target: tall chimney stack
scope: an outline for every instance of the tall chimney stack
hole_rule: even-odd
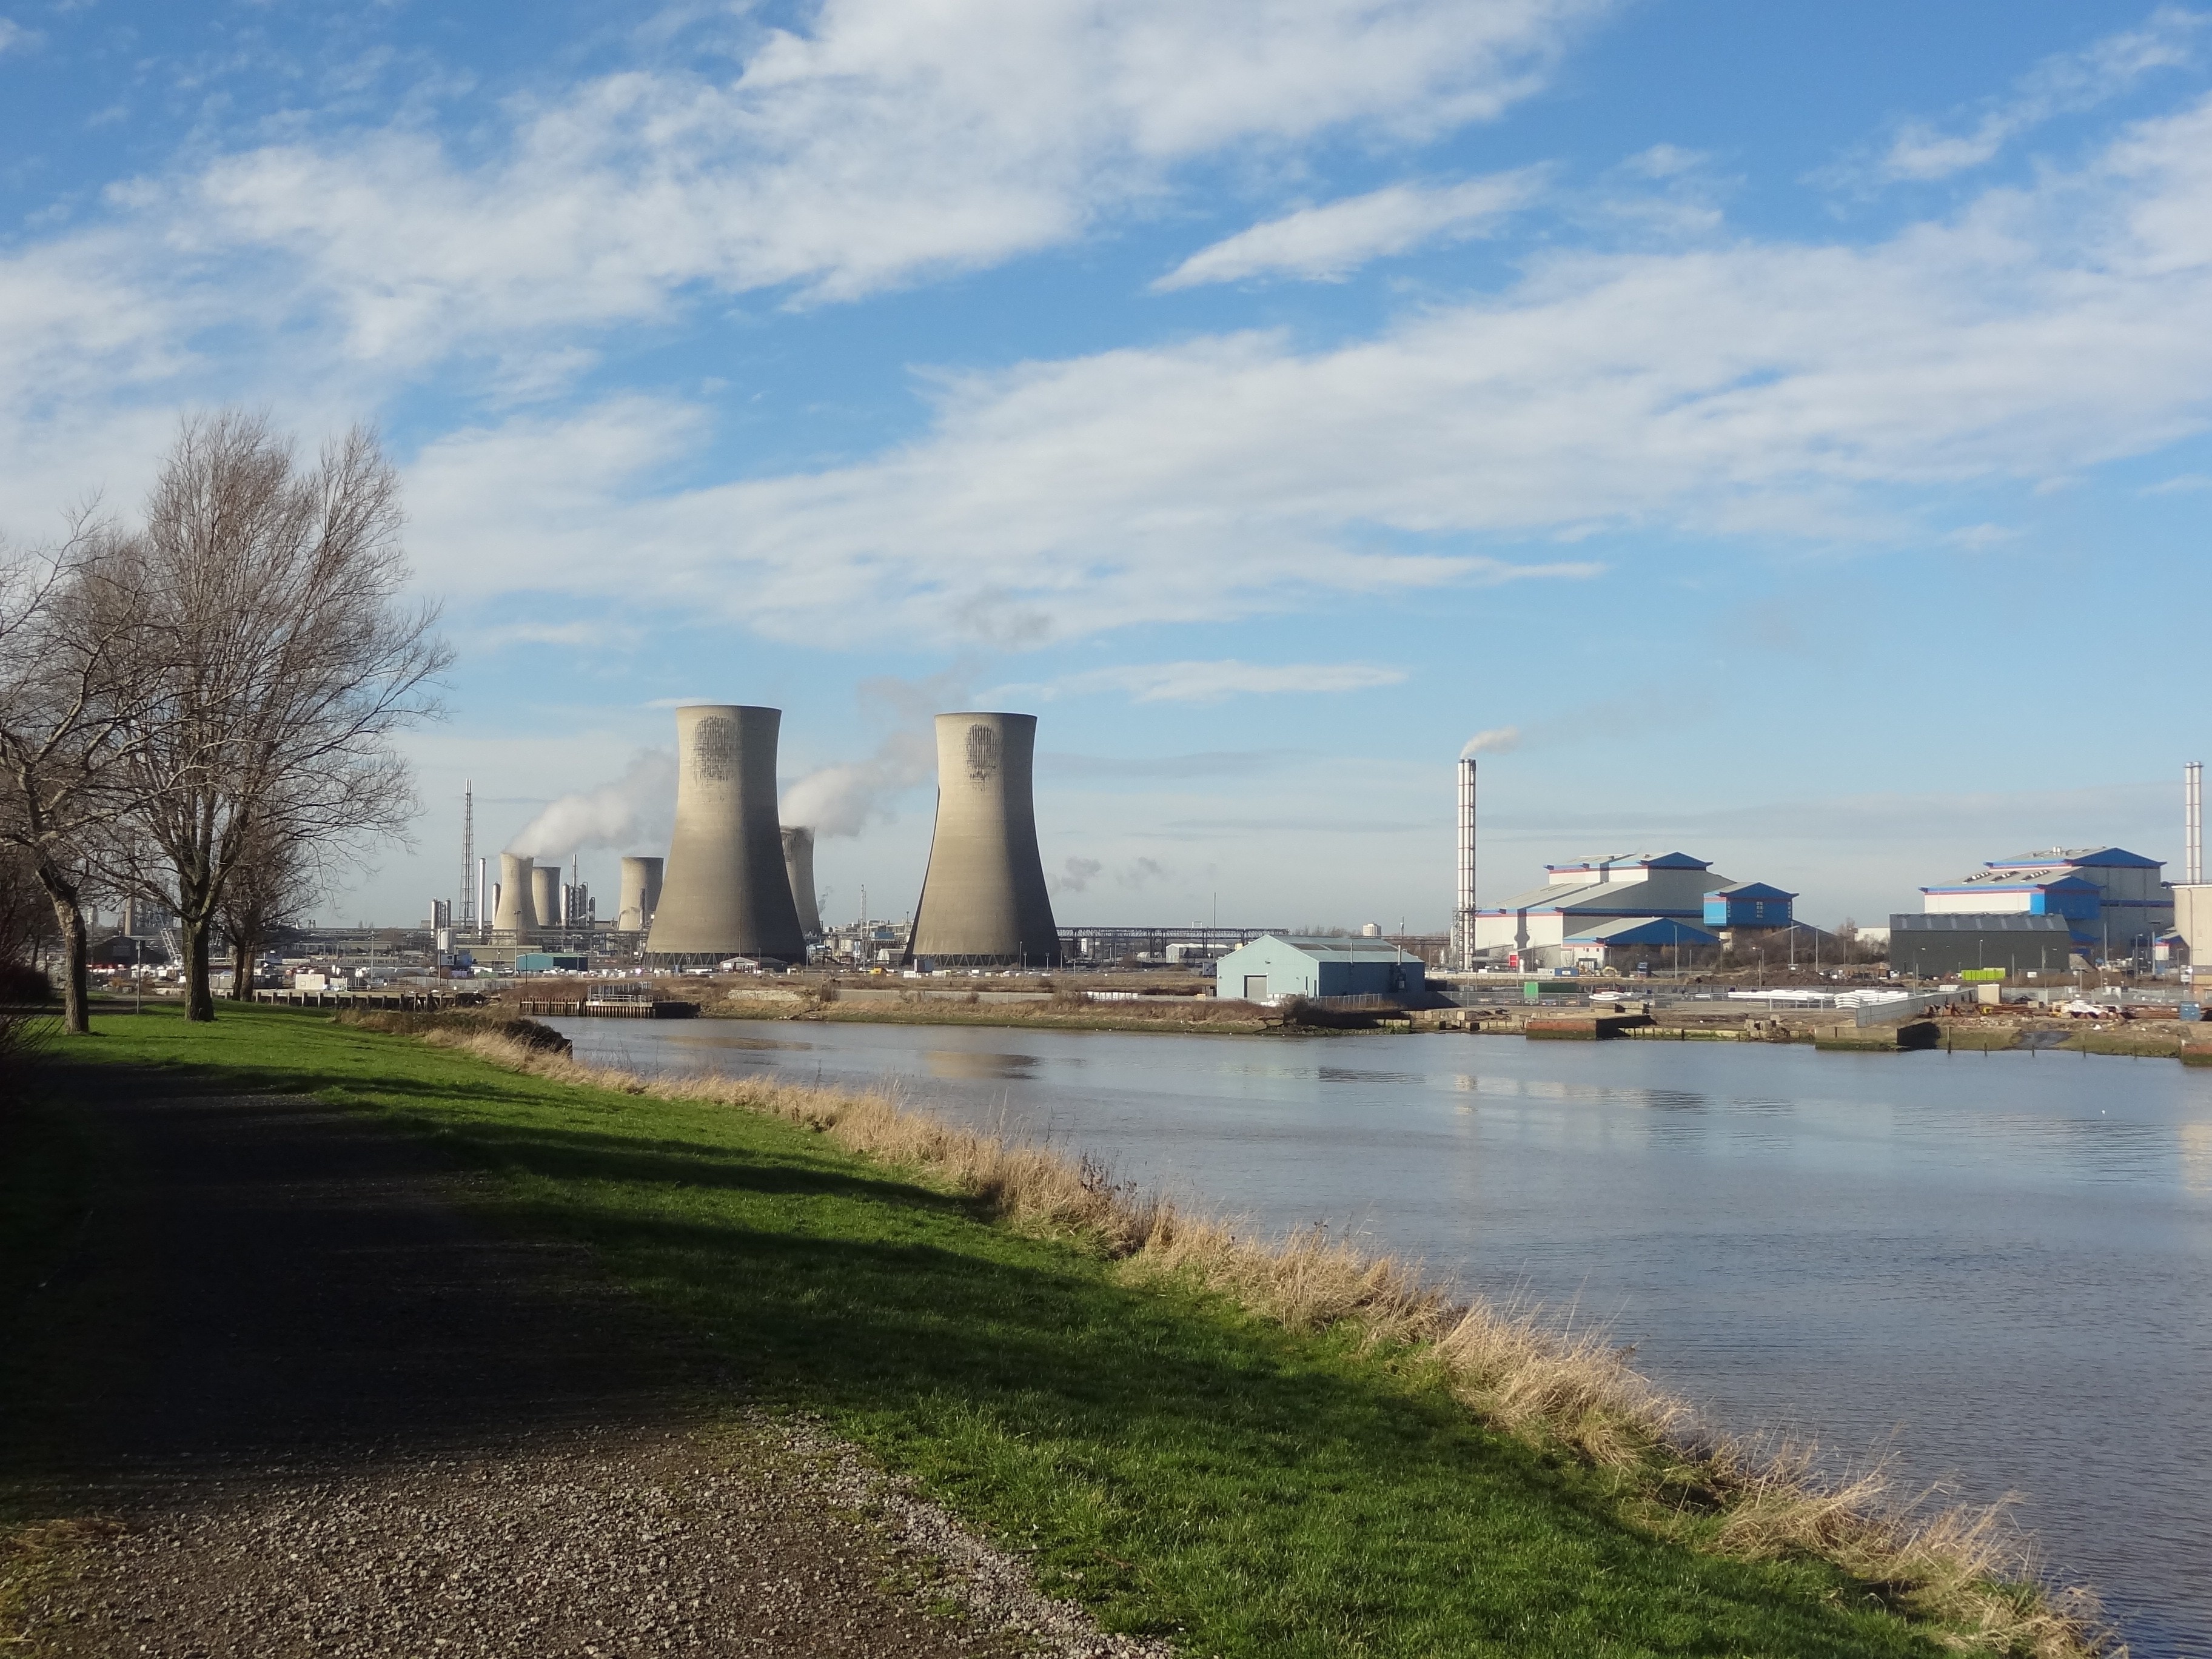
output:
[[[2194,885],[2203,883],[2203,832],[2202,763],[2190,762],[2185,766],[2185,837],[2184,857],[2185,883]]]
[[[1469,755],[1458,762],[1457,862],[1454,921],[1456,965],[1461,972],[1473,971],[1475,958],[1477,762]]]

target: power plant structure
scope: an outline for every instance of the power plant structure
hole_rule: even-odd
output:
[[[658,907],[662,886],[664,859],[649,856],[623,856],[620,865],[619,902],[616,923],[617,932],[641,933],[647,930]]]
[[[646,953],[668,965],[689,965],[742,957],[803,963],[807,951],[785,860],[777,811],[776,760],[780,709],[734,705],[689,705],[677,709],[678,775],[674,830],[660,900],[651,921]]]
[[[533,863],[528,877],[536,926],[542,931],[556,930],[563,922],[561,871],[557,865],[538,866]]]
[[[1058,965],[1061,946],[1042,866],[1035,823],[1032,781],[1036,717],[1004,713],[955,713],[936,716],[939,795],[933,843],[905,961],[933,966]]]
[[[492,922],[493,931],[520,940],[536,933],[539,922],[534,902],[533,860],[526,856],[501,852],[496,908]]]
[[[819,913],[813,866],[814,830],[807,826],[787,826],[781,829],[783,856],[802,933],[809,941],[821,939],[824,932]]]

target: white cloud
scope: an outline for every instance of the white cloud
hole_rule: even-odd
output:
[[[2191,473],[2179,475],[2143,489],[2139,494],[2146,495],[2191,493],[2212,489],[2212,476],[2201,473]]]
[[[1534,199],[1542,172],[1533,168],[1445,185],[1401,185],[1304,210],[1252,227],[1201,250],[1152,285],[1158,292],[1269,274],[1327,282],[1341,280],[1366,262],[1441,240],[1462,240],[1494,227],[1501,217]]]
[[[1257,665],[1230,659],[1120,665],[1084,672],[1057,681],[1056,690],[1080,695],[1097,691],[1125,691],[1136,702],[1210,702],[1242,694],[1320,693],[1340,692],[1402,684],[1407,677],[1404,671],[1363,664]]]
[[[1884,181],[1936,179],[1979,166],[1994,158],[2010,140],[2057,116],[2085,111],[2124,93],[2147,75],[2159,69],[2185,66],[2193,61],[2197,34],[2208,21],[2206,15],[2174,6],[2161,6],[2138,27],[2105,37],[2080,52],[2045,58],[2016,83],[2010,96],[1985,108],[1967,131],[1950,131],[1923,121],[1902,125],[1872,170]]]
[[[413,126],[245,150],[185,179],[143,180],[110,192],[114,204],[159,228],[168,254],[244,263],[227,278],[260,288],[264,308],[328,322],[354,360],[411,364],[539,331],[663,318],[696,288],[732,292],[789,287],[808,301],[848,300],[939,272],[989,265],[1079,236],[1096,216],[1157,195],[1180,163],[1235,149],[1296,144],[1333,131],[1356,131],[1369,143],[1419,140],[1498,113],[1536,90],[1577,24],[1606,9],[1605,0],[1284,0],[1227,10],[1165,0],[951,0],[922,8],[892,0],[828,0],[805,33],[756,28],[734,81],[641,70],[612,75],[513,112],[511,132],[468,159]]]
[[[33,31],[27,30],[12,20],[0,16],[0,55],[36,44],[41,37]]]
[[[773,635],[969,638],[1013,647],[1141,622],[1212,621],[1311,606],[1329,598],[1598,574],[1598,562],[1501,557],[1515,544],[1626,526],[1759,536],[1923,536],[1887,491],[2069,474],[2202,428],[2212,386],[2212,100],[2130,130],[2093,164],[2026,191],[1990,191],[1952,220],[1919,223],[1872,247],[1752,242],[1631,254],[1557,256],[1507,294],[1422,310],[1368,338],[1308,349],[1276,333],[1239,333],[936,380],[931,428],[887,453],[840,466],[665,494],[652,481],[702,441],[695,412],[648,399],[453,435],[426,450],[414,479],[416,533],[449,580],[478,589],[546,583],[728,615]]]

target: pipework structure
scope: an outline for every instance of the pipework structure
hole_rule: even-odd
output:
[[[776,802],[776,756],[781,711],[776,708],[728,705],[690,705],[677,709],[678,775],[675,824],[664,885],[646,945],[647,955],[669,965],[688,965],[741,957],[803,963],[806,952],[783,851]]]
[[[785,826],[781,830],[783,856],[802,933],[810,942],[822,939],[824,932],[820,917],[813,863],[815,836],[813,829],[806,826]]]
[[[1058,966],[1061,949],[1042,869],[1035,823],[1033,774],[1036,717],[1017,713],[945,713],[936,717],[939,798],[924,884],[904,961],[947,966]]]
[[[647,928],[659,905],[663,879],[664,860],[657,856],[623,856],[620,862],[620,880],[616,927],[619,932],[642,933]]]
[[[1453,963],[1460,972],[1473,972],[1475,960],[1477,761],[1472,756],[1462,757],[1457,766],[1458,795],[1456,826],[1457,861],[1453,927]]]
[[[540,921],[534,903],[533,860],[530,857],[509,853],[500,854],[500,879],[496,912],[491,924],[495,933],[502,933],[520,942],[536,933]]]

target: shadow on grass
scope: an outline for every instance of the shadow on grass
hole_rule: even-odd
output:
[[[758,1149],[685,1143],[684,1158],[644,1158],[621,1135],[471,1123],[449,1127],[514,1178],[515,1224],[586,1241],[606,1264],[714,1343],[757,1399],[822,1414],[966,1513],[1031,1545],[1049,1585],[1082,1596],[1119,1628],[1186,1632],[1194,1650],[1271,1654],[1481,1652],[1838,1655],[1936,1651],[1893,1620],[1846,1610],[1867,1600],[1821,1568],[1732,1564],[1660,1542],[1624,1520],[1601,1479],[1484,1431],[1412,1364],[1391,1370],[1340,1343],[1289,1335],[1189,1292],[1123,1285],[1103,1260],[983,1224],[967,1204],[896,1182],[823,1183],[798,1207],[760,1180],[691,1183],[685,1170],[760,1158]],[[718,1124],[729,1133],[798,1143],[786,1157],[844,1162],[832,1149],[773,1124]],[[702,1112],[660,1104],[671,1117],[697,1127]]]

